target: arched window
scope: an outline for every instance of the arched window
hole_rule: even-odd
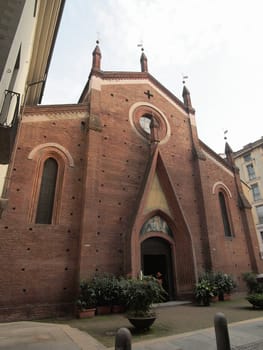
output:
[[[55,195],[58,169],[58,165],[57,161],[53,158],[48,158],[45,162],[43,168],[41,184],[39,194],[37,209],[35,222],[39,224],[52,224],[52,218],[54,202]]]
[[[219,200],[221,211],[222,218],[223,222],[225,235],[226,237],[230,237],[232,236],[231,232],[231,228],[229,219],[227,207],[224,194],[222,193],[224,192],[219,192],[218,197],[219,195]]]

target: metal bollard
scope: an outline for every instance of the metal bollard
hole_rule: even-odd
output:
[[[227,322],[226,318],[224,314],[219,312],[220,313],[216,313],[214,320],[215,333],[216,337],[217,350],[231,350],[230,342],[229,337]]]
[[[131,335],[130,331],[126,328],[120,328],[117,332],[115,339],[115,350],[131,350]]]

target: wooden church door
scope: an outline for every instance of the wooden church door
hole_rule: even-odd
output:
[[[170,243],[166,240],[162,238],[158,237],[151,237],[144,240],[141,244],[141,258],[142,270],[144,275],[150,275],[155,277],[159,271],[162,275],[164,289],[167,291],[169,300],[175,300],[174,285],[174,274],[172,266],[172,259],[171,248]]]

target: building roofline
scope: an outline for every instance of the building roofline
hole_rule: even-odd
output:
[[[121,80],[126,79],[135,80],[139,80],[148,79],[152,84],[156,86],[164,93],[176,103],[188,114],[188,110],[184,103],[169,90],[165,87],[155,78],[149,73],[147,72],[141,72],[119,71],[107,71],[91,70],[91,72],[89,76],[89,78],[83,90],[79,99],[80,104],[83,100],[88,90],[91,77],[94,76],[98,77],[104,80],[115,80],[113,79]]]
[[[240,156],[241,155],[245,154],[250,151],[251,151],[256,148],[262,145],[263,145],[263,137],[261,137],[261,138],[255,141],[244,146],[243,147],[243,148],[233,153],[234,158],[236,158]]]
[[[202,148],[203,149],[214,158],[221,164],[233,172],[233,169],[229,163],[214,151],[202,141],[199,139],[200,144]]]

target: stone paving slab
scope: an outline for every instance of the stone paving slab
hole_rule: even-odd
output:
[[[89,350],[102,350],[106,348],[102,344],[98,342],[92,337],[86,333],[73,328],[67,325],[61,325],[33,322],[16,322],[12,323],[0,324],[0,349],[11,350]]]
[[[215,332],[213,327],[192,332],[150,340],[148,341],[138,343],[134,343],[132,347],[133,350],[217,350]],[[228,326],[229,330],[230,343],[232,350],[263,350],[263,318],[260,318],[251,320],[233,323]]]
[[[190,332],[173,336],[170,336],[143,342],[138,343],[134,343],[132,347],[133,350],[167,350],[165,349],[174,350],[216,350],[216,345],[215,336],[213,332],[214,331],[213,327],[208,329],[198,331]]]
[[[261,350],[263,349],[263,345],[262,341],[258,341],[260,342],[255,342],[248,344],[237,346],[231,347],[232,350]]]
[[[79,349],[74,343],[70,337],[61,329],[57,327],[38,325],[27,326],[21,328],[21,325],[17,325],[9,324],[4,327],[5,329],[2,328],[0,334],[0,349],[14,349],[19,348],[20,350],[29,349],[27,350],[40,349],[48,349],[52,350],[58,349],[73,350],[77,350]]]
[[[232,324],[229,326],[230,342],[233,349],[237,348],[238,350],[242,349],[258,349],[263,350],[263,318],[258,318],[260,319],[256,319],[249,321],[244,321]]]

